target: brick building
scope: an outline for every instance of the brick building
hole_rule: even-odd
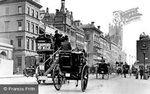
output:
[[[137,61],[139,62],[135,63],[137,64],[135,65],[142,66],[144,65],[144,60],[145,58],[145,67],[147,67],[147,65],[150,69],[150,39],[148,35],[140,35],[140,37],[138,41],[137,39],[136,49],[137,47],[136,51],[137,49],[136,53],[137,52],[136,56],[137,54],[136,58],[137,56]],[[144,55],[145,53],[145,57]]]

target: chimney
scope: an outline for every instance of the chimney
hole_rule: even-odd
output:
[[[100,26],[98,26],[97,27],[100,31]]]
[[[61,0],[61,7],[60,11],[63,12],[65,12],[65,0]]]
[[[73,12],[71,12],[71,16],[73,16]]]
[[[94,25],[95,22],[93,21],[92,20],[91,25]]]
[[[56,9],[56,13],[59,12],[59,9]]]
[[[47,6],[46,11],[46,13],[49,13],[49,8]]]

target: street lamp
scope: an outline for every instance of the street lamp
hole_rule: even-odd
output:
[[[144,76],[143,79],[146,79],[145,70],[145,58],[146,52],[148,49],[148,48],[145,43],[142,45],[142,49],[140,50],[143,50],[144,61],[142,62],[144,62],[143,66],[144,64],[144,70],[143,68],[144,72]]]

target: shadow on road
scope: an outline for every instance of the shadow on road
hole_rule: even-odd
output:
[[[38,85],[55,85],[52,83],[41,83]]]
[[[83,92],[79,89],[73,90],[75,89],[64,89],[60,90],[61,92],[62,93],[66,94],[69,93],[71,94],[74,93],[72,94],[76,93],[74,94],[81,93]],[[86,92],[86,91],[85,90],[85,92]]]

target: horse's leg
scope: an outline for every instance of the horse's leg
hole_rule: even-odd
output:
[[[76,87],[78,87],[78,81],[77,79]]]
[[[104,74],[102,74],[102,79],[104,79]]]

